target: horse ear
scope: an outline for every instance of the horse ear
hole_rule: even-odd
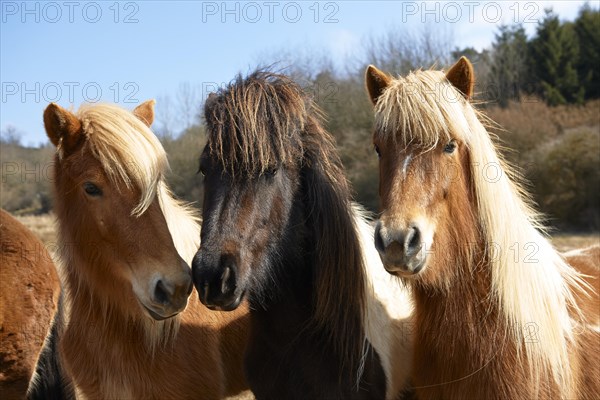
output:
[[[205,101],[205,108],[209,108],[212,107],[215,102],[217,98],[217,97],[216,93],[212,92],[210,92]]]
[[[133,114],[139,119],[143,122],[149,127],[151,126],[154,120],[154,108],[156,101],[153,99],[144,102],[139,105],[133,110]]]
[[[66,150],[73,148],[78,142],[81,136],[81,123],[75,115],[54,103],[50,103],[44,111],[43,117],[45,129],[48,137],[53,144],[58,147],[59,145]]]
[[[215,92],[211,92],[207,97],[204,103],[204,107],[203,110],[208,123],[210,113],[211,113],[213,108],[218,104],[218,96]]]
[[[462,56],[450,69],[446,74],[448,81],[460,91],[467,100],[468,100],[472,97],[475,79],[473,67],[470,61],[466,57]]]
[[[368,93],[372,103],[375,105],[379,97],[383,92],[386,87],[390,84],[391,80],[389,76],[372,65],[369,65],[366,70],[365,77],[365,81]]]

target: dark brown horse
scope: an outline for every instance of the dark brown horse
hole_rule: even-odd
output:
[[[235,394],[247,387],[242,368],[242,359],[248,331],[247,306],[234,313],[213,313],[202,306],[195,295],[187,302],[193,288],[189,264],[198,246],[199,230],[198,220],[190,209],[173,198],[164,182],[164,172],[168,165],[163,147],[149,128],[154,118],[154,101],[139,105],[132,113],[113,105],[86,105],[74,114],[52,103],[44,112],[44,123],[49,139],[57,148],[54,173],[55,209],[59,225],[62,294],[60,307],[38,367],[38,378],[30,386],[29,397],[42,399],[67,397],[109,399],[125,398],[148,399],[218,399]]]
[[[57,306],[59,291],[59,283],[54,264],[43,243],[21,223],[5,211],[0,209],[0,398],[7,399],[23,399],[29,382],[34,372],[37,360]]]
[[[596,247],[562,255],[553,248],[535,211],[511,168],[503,161],[483,124],[485,117],[476,111],[469,100],[473,92],[473,69],[469,61],[463,58],[445,74],[439,71],[417,71],[404,77],[392,78],[371,66],[367,69],[366,84],[375,108],[374,146],[380,158],[380,194],[383,213],[376,229],[375,240],[386,270],[400,277],[414,289],[416,311],[413,377],[418,399],[600,399],[600,285],[599,280],[600,248]]]
[[[201,172],[205,175],[205,188],[201,247],[193,262],[194,282],[203,303],[214,310],[233,310],[247,297],[251,306],[251,336],[245,360],[246,373],[252,390],[259,399],[382,399],[387,397],[394,397],[407,378],[410,349],[409,324],[405,323],[412,310],[408,293],[380,274],[383,270],[372,245],[372,229],[351,202],[350,190],[331,136],[321,127],[321,116],[315,105],[292,80],[282,75],[259,71],[244,79],[240,77],[228,87],[209,97],[205,106],[208,140],[200,161]],[[393,299],[390,290],[402,299],[395,310],[383,301]]]

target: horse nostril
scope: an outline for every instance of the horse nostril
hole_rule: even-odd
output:
[[[384,243],[381,234],[381,222],[378,222],[375,229],[374,236],[375,246],[376,248],[379,252],[383,252],[385,249]]]
[[[233,261],[230,265],[225,267],[221,275],[220,280],[220,284],[221,294],[225,296],[229,296],[235,292],[237,285],[236,270],[236,266]]]
[[[169,303],[170,302],[170,298],[169,293],[162,280],[158,280],[158,281],[155,287],[154,294],[154,300],[158,303],[165,305]]]
[[[229,289],[229,283],[228,281],[231,274],[231,269],[230,267],[226,267],[221,277],[221,292],[223,293],[227,293]]]
[[[406,245],[406,251],[407,255],[411,255],[420,249],[421,245],[420,230],[416,227],[412,227],[409,231],[405,241]]]
[[[221,254],[218,263],[208,263],[204,260],[197,264],[197,268],[194,272],[194,284],[197,290],[201,302],[210,309],[227,309],[235,302],[238,285],[237,275],[238,273],[238,262],[235,255],[229,254]],[[236,303],[235,307],[240,303]]]
[[[209,282],[207,281],[206,280],[199,290],[200,299],[204,304],[208,304],[209,288]]]

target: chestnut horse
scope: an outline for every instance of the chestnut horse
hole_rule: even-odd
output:
[[[409,371],[411,344],[409,317],[412,311],[409,293],[386,275],[372,243],[373,231],[358,208],[351,204],[350,190],[331,136],[321,127],[321,116],[315,105],[294,82],[285,76],[258,70],[245,79],[240,77],[226,88],[209,97],[205,106],[208,142],[201,156],[200,169],[206,178],[203,208],[202,245],[192,264],[194,283],[204,304],[215,310],[233,310],[247,297],[251,307],[251,333],[245,360],[246,374],[252,390],[259,399],[372,399],[394,398],[406,383]]]
[[[90,398],[182,399],[187,398],[216,399],[237,393],[246,387],[242,366],[248,320],[246,306],[234,313],[212,313],[199,303],[195,294],[187,303],[193,288],[189,264],[198,245],[199,223],[193,212],[173,198],[163,180],[167,162],[163,147],[149,128],[154,118],[153,100],[140,105],[131,113],[113,105],[85,105],[75,114],[50,103],[44,113],[44,123],[49,139],[57,148],[54,173],[55,209],[59,225],[60,271],[63,293],[53,329],[38,367],[38,376],[30,385],[29,398],[42,398],[72,396]]]
[[[21,223],[5,211],[0,209],[0,398],[5,399],[21,399],[25,397],[28,383],[34,372],[36,363],[57,306],[60,288],[55,266],[43,243]]]
[[[600,248],[596,247],[562,255],[552,247],[540,219],[512,169],[502,159],[482,122],[487,120],[470,103],[474,80],[472,65],[462,57],[446,74],[438,71],[416,71],[404,77],[392,78],[371,65],[366,71],[366,85],[375,109],[374,146],[380,158],[380,196],[383,214],[376,228],[375,243],[386,269],[411,286],[415,297],[415,343],[413,376],[417,397],[421,399],[550,399],[565,398],[600,399],[600,317],[599,282]]]

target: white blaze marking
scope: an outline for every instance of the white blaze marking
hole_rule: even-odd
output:
[[[402,174],[403,172],[403,177],[406,178],[407,174],[408,167],[412,159],[412,154],[409,154],[404,161],[403,165]]]

